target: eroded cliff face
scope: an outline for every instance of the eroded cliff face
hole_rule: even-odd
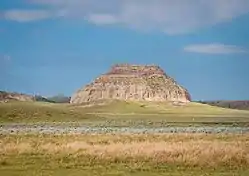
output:
[[[83,88],[77,91],[71,98],[70,103],[75,104],[79,104],[92,101],[112,99],[122,100],[143,101],[161,101],[184,102],[189,102],[191,99],[190,95],[186,89],[176,83],[177,82],[164,73],[164,72],[159,66],[149,65],[131,65],[124,64],[113,66],[109,72],[101,76],[96,79],[91,83]]]

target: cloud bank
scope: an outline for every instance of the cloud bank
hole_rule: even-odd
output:
[[[23,9],[4,11],[4,18],[7,20],[11,20],[19,22],[30,22],[38,20],[42,20],[52,18],[77,18],[82,19],[96,25],[116,25],[141,30],[154,30],[164,32],[168,34],[179,34],[191,32],[196,30],[202,28],[229,21],[237,17],[249,13],[249,0],[102,0],[104,1],[96,0],[28,0],[27,2],[35,7],[40,9],[27,10]]]
[[[9,10],[4,13],[4,18],[6,19],[15,21],[20,22],[28,22],[40,20],[49,18],[53,17],[53,15],[50,11],[44,10]]]
[[[242,53],[247,53],[248,51],[244,48],[238,46],[232,45],[227,45],[215,43],[213,44],[199,44],[186,46],[184,49],[184,51],[189,52],[199,53],[210,54],[225,54]]]

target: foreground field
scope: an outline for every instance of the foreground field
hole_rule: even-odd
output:
[[[67,104],[58,104],[34,102],[30,103],[26,102],[20,102],[0,103],[0,122],[5,123],[29,123],[52,122],[83,122],[100,123],[108,121],[123,122],[135,121],[152,122],[161,122],[163,121],[168,123],[173,122],[188,122],[192,123],[199,122],[217,122],[221,123],[228,122],[240,122],[245,123],[249,122],[249,111],[235,110],[221,108],[195,103],[190,103],[186,105],[179,106],[168,103],[131,102],[114,101],[99,105],[74,106]]]
[[[102,104],[75,106],[67,104],[59,104],[32,102],[12,102],[0,104],[0,175],[22,176],[31,175],[83,175],[90,176],[94,175],[111,176],[154,176],[158,175],[165,176],[212,176],[249,176],[249,136],[248,132],[249,116],[249,111],[232,110],[194,103],[181,106],[171,104],[140,102],[129,102],[113,101]],[[183,134],[179,127],[183,126],[183,131],[189,128],[194,133],[200,132],[200,134]],[[204,134],[205,129],[214,129],[208,132],[218,134]],[[160,135],[158,130],[167,130]],[[178,134],[168,134],[176,130]],[[127,126],[128,131],[124,132]]]
[[[108,135],[101,135],[2,135],[0,138],[0,175],[92,175],[115,176],[138,176],[173,175],[177,176],[184,175],[195,176],[206,175],[247,176],[249,172],[249,135],[220,135],[188,134],[160,135],[162,134],[146,135]]]

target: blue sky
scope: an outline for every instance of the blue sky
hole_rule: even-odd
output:
[[[107,71],[113,64],[120,63],[149,64],[158,64],[179,83],[188,89],[194,100],[230,100],[249,99],[249,0],[152,0],[104,0],[15,0],[0,0],[0,90],[12,91],[49,96],[61,93],[69,95],[94,79],[99,75]]]

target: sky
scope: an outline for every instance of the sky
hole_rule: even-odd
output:
[[[62,94],[70,96],[80,88],[94,80],[98,76],[108,71],[111,66],[118,63],[141,64],[157,64],[170,76],[189,91],[193,100],[249,100],[249,0],[140,0],[18,0],[0,0],[0,90],[10,91],[47,96]]]

